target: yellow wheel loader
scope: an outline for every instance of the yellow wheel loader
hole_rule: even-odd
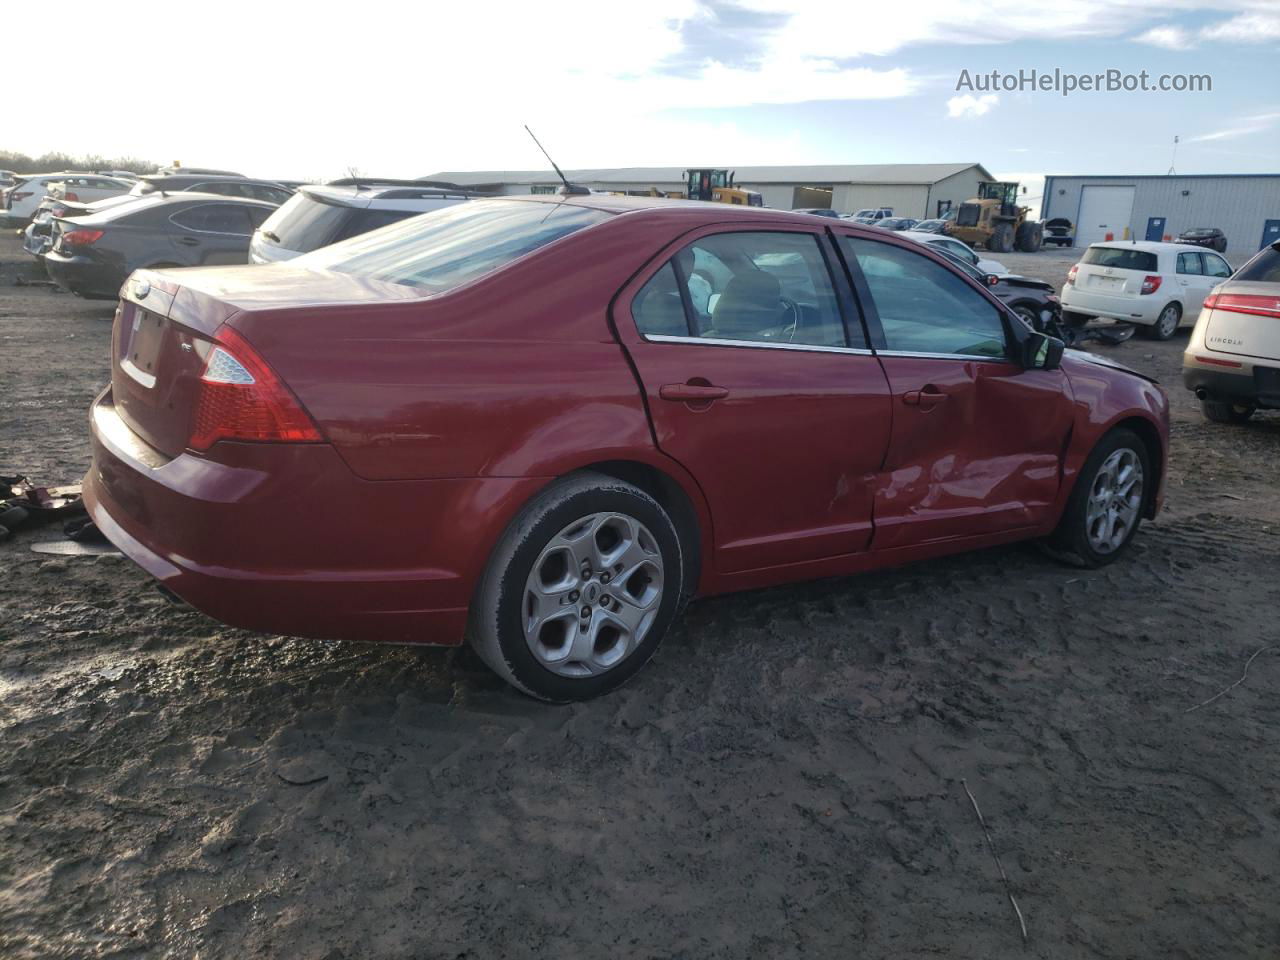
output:
[[[978,197],[960,203],[954,220],[947,225],[947,234],[973,246],[981,245],[993,252],[1006,253],[1016,249],[1023,252],[1032,252],[1040,249],[1043,239],[1042,224],[1026,219],[1030,208],[1018,206],[1019,184],[1015,182],[984,182],[979,185]]]

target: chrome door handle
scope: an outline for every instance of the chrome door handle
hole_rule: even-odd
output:
[[[729,389],[709,384],[679,383],[663,385],[659,390],[659,396],[665,400],[684,402],[710,401],[724,398],[729,395]]]

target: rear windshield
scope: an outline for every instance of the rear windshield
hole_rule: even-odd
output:
[[[1234,274],[1233,280],[1280,283],[1280,253],[1274,245],[1263,249]]]
[[[348,217],[356,213],[354,208],[320,201],[305,193],[298,193],[277,209],[263,224],[262,231],[272,235],[268,240],[288,250],[304,253],[314,251],[332,242]]]
[[[296,262],[301,266],[345,272],[384,281],[445,292],[491,272],[551,242],[610,217],[608,213],[573,205],[514,201],[492,200],[468,202],[425,214],[311,254]]]
[[[1148,272],[1157,272],[1158,266],[1157,254],[1151,252],[1125,247],[1095,247],[1087,248],[1082,262],[1086,264],[1123,269]]]

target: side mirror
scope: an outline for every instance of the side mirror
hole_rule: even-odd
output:
[[[1022,341],[1022,366],[1026,369],[1054,370],[1059,368],[1065,348],[1064,341],[1042,333],[1032,332]]]

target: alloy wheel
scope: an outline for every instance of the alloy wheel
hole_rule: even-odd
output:
[[[645,525],[633,517],[616,511],[587,515],[560,531],[542,550],[527,577],[521,610],[525,641],[539,664],[562,677],[586,677],[598,675],[618,666],[639,646],[656,618],[661,605],[664,586],[663,560],[656,539]]]
[[[1137,453],[1128,447],[1121,447],[1110,454],[1094,477],[1087,502],[1085,514],[1086,532],[1090,546],[1100,554],[1109,554],[1121,548],[1136,525],[1143,500],[1144,480],[1142,463]]]

